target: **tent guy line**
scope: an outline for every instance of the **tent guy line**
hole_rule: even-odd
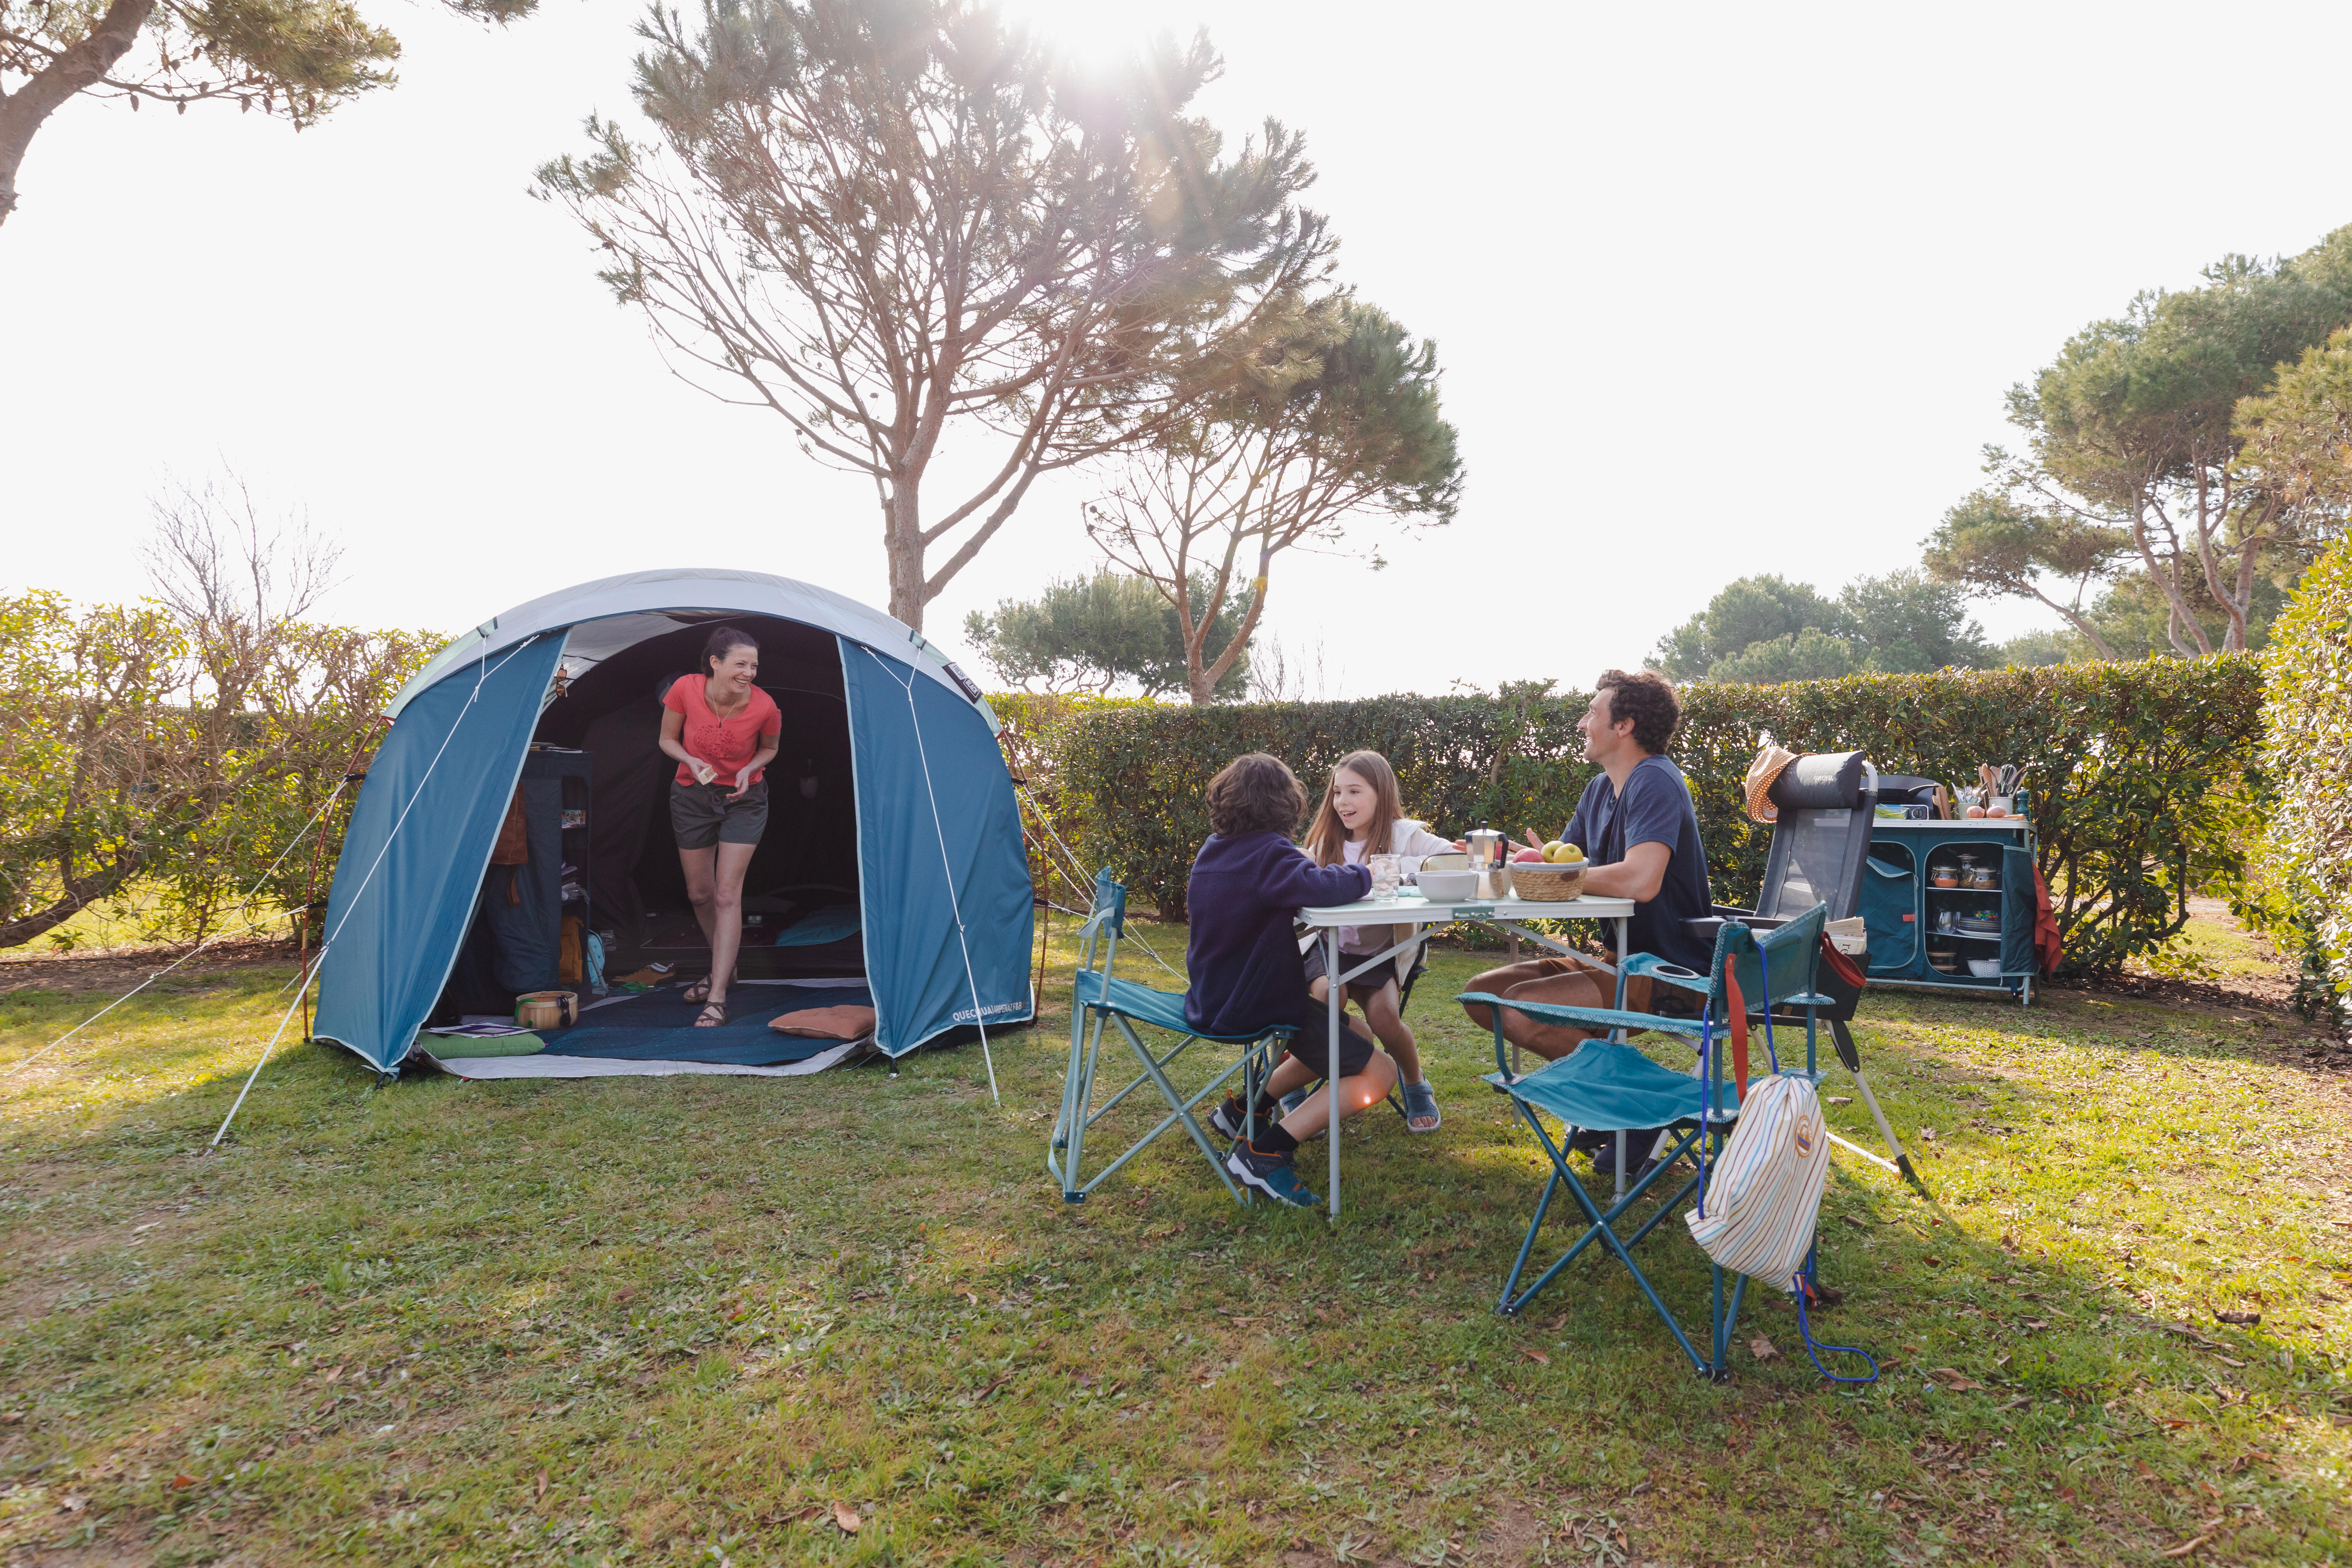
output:
[[[294,1001],[289,1004],[278,1026],[220,1127],[206,1147],[217,1149],[301,1002],[310,978],[317,973],[318,963],[323,961],[328,948],[322,946],[317,958],[308,971],[299,977],[303,984],[298,988]]]
[[[274,923],[278,917],[274,915],[240,927],[218,931],[205,938],[179,959],[154,973],[67,1033],[10,1068],[0,1077],[11,1077],[34,1064],[138,993],[205,951],[215,942]],[[258,877],[236,909],[239,913],[249,910],[253,898],[308,833],[320,822],[350,782],[348,777],[339,782],[315,814],[287,845],[274,862]]]
[[[1091,892],[1084,879],[1083,864],[1062,838],[1031,793],[1024,787],[1019,787],[1019,795],[1024,799],[1053,843],[1060,847],[1070,862],[1067,869],[1047,855],[1045,861],[1064,877],[1079,895],[1082,902],[1090,901]],[[1160,968],[1181,983],[1189,984],[1186,976],[1169,965],[1139,934],[1130,931],[1126,935],[1143,950]],[[1087,918],[1082,912],[1055,905],[1051,907],[1081,919]]]

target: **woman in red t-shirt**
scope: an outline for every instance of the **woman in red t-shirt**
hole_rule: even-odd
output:
[[[687,989],[686,999],[704,1004],[695,1026],[714,1027],[726,1022],[726,997],[740,947],[742,884],[765,826],[768,798],[762,771],[779,749],[782,714],[772,699],[756,687],[759,645],[736,626],[721,626],[712,630],[704,647],[704,673],[681,677],[665,694],[660,749],[680,763],[670,790],[671,816],[689,897],[712,953],[710,973]]]

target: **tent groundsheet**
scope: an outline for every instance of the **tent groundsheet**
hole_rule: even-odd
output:
[[[470,1081],[528,1079],[574,1079],[627,1076],[731,1075],[782,1078],[812,1075],[859,1059],[873,1049],[870,1040],[836,1046],[803,1061],[787,1065],[763,1066],[689,1061],[654,1061],[562,1056],[550,1053],[522,1057],[444,1059],[424,1053],[441,1070]]]

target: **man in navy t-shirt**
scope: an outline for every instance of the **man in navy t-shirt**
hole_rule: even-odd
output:
[[[1629,952],[1646,952],[1704,973],[1712,959],[1712,943],[1684,922],[1711,913],[1706,866],[1691,795],[1682,772],[1664,753],[1680,722],[1679,704],[1670,684],[1655,672],[1612,670],[1600,677],[1591,705],[1578,725],[1585,739],[1584,758],[1602,770],[1588,784],[1561,839],[1583,847],[1590,864],[1583,889],[1593,895],[1632,899],[1636,903],[1628,935]],[[1594,1008],[1615,1005],[1614,975],[1572,955],[1535,959],[1481,973],[1465,988],[1514,999]],[[1506,1037],[1538,1055],[1555,1059],[1602,1032],[1540,1023],[1506,1009],[1503,1026]],[[1626,1006],[1633,1011],[1692,1011],[1696,994],[1638,978],[1628,982]],[[1465,1005],[1465,1012],[1482,1026],[1492,1027],[1488,1007]]]

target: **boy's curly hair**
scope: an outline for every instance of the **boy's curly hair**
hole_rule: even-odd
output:
[[[1664,754],[1680,726],[1681,709],[1671,684],[1657,672],[1647,669],[1633,673],[1613,668],[1603,672],[1596,682],[1596,690],[1609,693],[1611,721],[1633,720],[1633,740],[1652,754]]]
[[[1296,832],[1307,808],[1306,794],[1292,772],[1278,757],[1254,752],[1234,759],[1211,780],[1205,795],[1213,832],[1228,837],[1257,831]]]

